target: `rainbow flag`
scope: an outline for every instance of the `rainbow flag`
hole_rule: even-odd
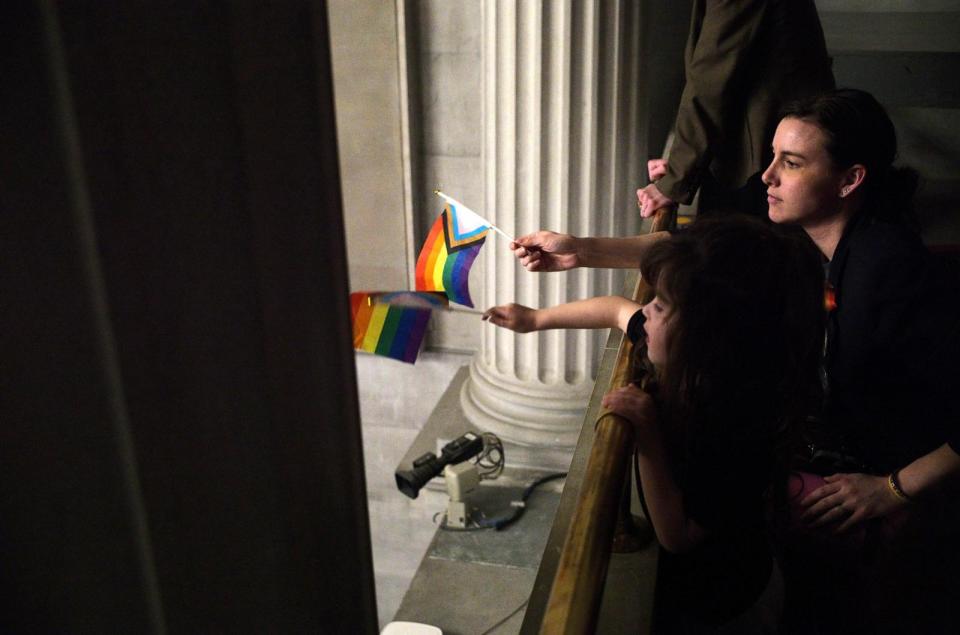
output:
[[[484,242],[491,225],[469,209],[449,202],[432,227],[418,257],[416,269],[416,290],[421,291],[442,291],[453,301],[469,307],[474,306],[469,294],[468,281],[469,271]]]
[[[350,294],[354,348],[410,363],[415,362],[426,332],[426,328],[433,308],[448,306],[448,301],[444,294],[407,292],[355,292]]]

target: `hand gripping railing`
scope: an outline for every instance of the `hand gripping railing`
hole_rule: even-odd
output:
[[[603,408],[596,422],[593,443],[582,480],[582,484],[563,545],[539,632],[544,635],[593,633],[599,611],[613,538],[633,446],[633,430],[628,421]],[[619,347],[614,373],[607,390],[627,385],[631,380],[631,343],[624,336]],[[651,224],[651,232],[667,229],[673,221],[674,210],[660,210]],[[636,300],[645,300],[650,290],[639,278],[634,294]]]

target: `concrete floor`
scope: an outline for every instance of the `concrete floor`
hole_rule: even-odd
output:
[[[423,489],[416,500],[409,499],[396,489],[394,471],[422,428],[459,368],[469,362],[470,355],[423,352],[414,366],[390,359],[358,352],[356,357],[369,511],[379,620],[381,628],[392,619],[436,531],[432,518],[435,513],[444,509],[447,501],[446,493]]]

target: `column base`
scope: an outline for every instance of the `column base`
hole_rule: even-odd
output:
[[[469,420],[461,406],[461,395],[465,384],[469,383],[469,367],[465,365],[459,369],[406,454],[396,469],[410,470],[414,460],[427,452],[440,453],[440,447],[470,430],[480,433],[488,430]],[[483,486],[525,486],[537,478],[549,473],[568,471],[574,448],[560,447],[541,447],[517,444],[501,437],[499,433],[489,430],[502,439],[506,461],[503,474],[497,480],[483,481]],[[445,491],[443,477],[439,476],[425,486],[429,491]]]
[[[508,464],[520,467],[564,471],[568,467],[583,424],[586,406],[593,388],[593,383],[578,385],[550,385],[527,382],[496,375],[480,364],[476,355],[469,365],[469,376],[460,388],[460,405],[468,420],[479,429],[494,433],[503,441]]]

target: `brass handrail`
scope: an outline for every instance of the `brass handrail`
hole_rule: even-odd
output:
[[[582,480],[582,485],[563,546],[539,633],[547,635],[592,633],[596,624],[610,555],[611,543],[633,443],[632,427],[628,421],[603,408],[596,423],[593,443]],[[619,347],[615,369],[608,390],[627,385],[630,381],[632,344],[624,336]],[[651,232],[667,229],[673,221],[675,210],[660,210],[651,224]],[[633,298],[641,300],[650,292],[642,279],[638,279]]]

